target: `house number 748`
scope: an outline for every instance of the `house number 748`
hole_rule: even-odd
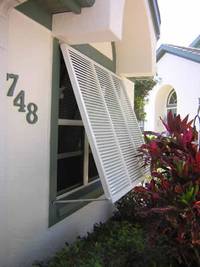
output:
[[[37,114],[38,108],[36,104],[34,103],[28,103],[26,107],[25,100],[25,91],[23,90],[21,90],[14,99],[13,101],[13,105],[17,107],[18,107],[18,112],[26,112],[26,118],[27,122],[31,124],[35,124],[38,120],[38,116]],[[7,81],[11,79],[13,80],[8,90],[7,95],[9,97],[13,97],[14,95],[15,90],[16,86],[19,76],[16,74],[7,73]]]

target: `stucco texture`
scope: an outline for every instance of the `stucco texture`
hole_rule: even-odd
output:
[[[10,15],[9,26],[9,41],[7,49],[8,53],[8,72],[20,75],[13,97],[6,96],[11,81],[7,81],[5,90],[0,96],[0,106],[4,105],[3,115],[3,128],[6,127],[3,142],[0,143],[1,156],[4,155],[4,159],[0,161],[1,178],[2,186],[0,187],[2,200],[1,205],[1,212],[4,216],[0,228],[0,232],[3,236],[0,240],[0,250],[2,253],[0,260],[0,267],[14,267],[31,266],[34,260],[40,260],[50,256],[63,246],[66,241],[71,242],[79,235],[83,235],[92,229],[94,223],[106,220],[111,213],[112,206],[103,202],[95,202],[86,206],[52,227],[48,228],[49,204],[50,130],[52,68],[52,47],[53,41],[51,33],[49,30],[28,18],[17,11],[13,10]],[[37,114],[38,120],[37,124],[29,124],[26,120],[26,112],[18,112],[18,107],[13,105],[13,99],[22,89],[25,93],[25,105],[31,102],[37,104],[38,108]]]
[[[149,100],[146,106],[147,118],[146,116],[145,130],[151,130],[160,131],[164,129],[159,121],[159,117],[165,117],[167,112],[166,108],[167,98],[169,93],[173,88],[176,92],[177,96],[177,114],[179,114],[183,117],[189,114],[189,118],[193,119],[196,114],[198,106],[198,99],[200,96],[200,64],[171,54],[166,53],[157,63],[157,69],[158,75],[161,79],[161,81],[151,92],[149,96]]]

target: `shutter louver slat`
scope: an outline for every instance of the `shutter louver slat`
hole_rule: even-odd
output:
[[[140,179],[142,175],[136,156],[136,146],[142,139],[137,127],[134,127],[137,122],[131,122],[136,119],[130,113],[129,107],[124,109],[124,105],[127,100],[123,93],[123,88],[120,83],[122,81],[116,76],[99,65],[65,44],[62,44],[61,47],[64,58],[69,74],[76,99],[83,121],[94,158],[106,196],[114,202],[120,198],[132,188],[134,181]],[[124,119],[126,115],[131,115],[131,119]],[[133,137],[129,132],[133,130]]]
[[[140,128],[138,123],[136,117],[135,113],[133,111],[126,92],[122,81],[118,79],[113,75],[113,80],[115,87],[117,93],[121,103],[126,120],[129,130],[131,138],[135,145],[136,153],[137,154],[138,153],[137,150],[144,142]],[[142,167],[144,163],[143,160],[141,160],[137,159],[138,165],[140,169],[140,170],[143,174],[149,175],[149,168],[145,168],[141,169],[141,165]]]
[[[136,146],[136,149],[144,143],[144,140],[143,140],[141,131],[137,122],[136,116],[135,115],[133,111],[125,91],[123,87],[123,85],[122,81],[121,81],[114,76],[113,77],[113,81],[115,85],[115,89],[116,89],[118,96],[122,104],[124,113],[125,113],[128,126],[130,128],[132,135],[132,137]]]
[[[137,168],[138,164],[138,159],[134,156],[136,155],[136,151],[134,143],[130,139],[126,121],[124,120],[123,111],[116,93],[116,90],[113,83],[111,74],[105,70],[97,66],[95,66],[96,71],[98,79],[100,83],[102,90],[104,89],[104,98],[110,114],[115,131],[119,142],[120,147],[122,152],[131,182],[133,182],[139,178],[137,177],[141,176],[141,174],[139,168]],[[121,88],[117,89],[121,90]]]

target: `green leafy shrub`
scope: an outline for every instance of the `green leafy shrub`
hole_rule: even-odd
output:
[[[169,264],[164,265],[162,262],[165,257],[163,257],[164,247],[162,247],[163,251],[158,247],[157,250],[152,251],[148,245],[145,234],[141,228],[125,221],[117,221],[111,220],[106,223],[94,227],[93,233],[89,233],[87,237],[78,239],[74,244],[68,245],[61,251],[48,263],[46,265],[41,263],[33,266],[48,267],[130,267],[134,266],[141,267],[169,267]]]
[[[46,264],[41,263],[33,266],[42,267],[154,267],[200,267],[200,153],[197,146],[194,142],[196,138],[196,132],[188,121],[188,118],[181,120],[180,116],[173,117],[171,113],[169,113],[166,125],[167,132],[160,134],[150,132],[145,134],[146,144],[142,145],[140,152],[143,156],[145,162],[150,165],[151,173],[151,179],[142,186],[135,187],[130,193],[125,196],[116,204],[118,211],[111,220],[106,223],[95,226],[93,233],[89,233],[87,237],[78,239],[74,244],[68,245]]]
[[[136,115],[137,119],[140,121],[144,121],[146,116],[144,109],[146,102],[146,100],[145,100],[149,93],[149,91],[153,89],[157,82],[157,77],[153,78],[155,79],[139,79],[133,80],[135,85],[134,88],[134,108]]]
[[[122,213],[126,210],[128,217],[134,211],[133,220],[143,220],[145,227],[149,233],[150,241],[156,243],[162,236],[170,248],[170,253],[178,262],[184,266],[200,266],[200,155],[197,144],[195,144],[196,132],[191,125],[193,123],[188,121],[188,117],[182,120],[179,115],[175,117],[170,112],[167,119],[167,123],[163,122],[166,128],[167,132],[162,134],[152,133],[152,132],[145,135],[146,143],[140,149],[146,163],[150,165],[152,179],[143,186],[136,187],[118,206]],[[127,198],[133,198],[133,204],[127,202]],[[133,209],[128,210],[132,205]],[[147,138],[150,133],[151,138]]]

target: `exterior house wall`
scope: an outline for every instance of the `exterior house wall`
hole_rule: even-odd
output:
[[[125,0],[121,0],[116,2],[115,0],[95,0],[94,4],[91,8],[87,8],[83,9],[80,16],[78,16],[72,12],[68,13],[62,13],[54,14],[53,17],[52,30],[54,35],[65,42],[72,44],[78,44],[94,42],[116,41],[121,39],[122,31],[122,23],[124,12],[124,6]],[[67,26],[63,27],[64,23]],[[87,18],[90,17],[90,20]]]
[[[156,61],[155,57],[156,45],[156,39],[153,25],[149,8],[149,1],[143,0],[145,1],[137,0],[133,1],[131,0],[127,0],[125,4],[125,14],[123,22],[123,27],[122,40],[116,42],[117,60],[117,73],[129,77],[138,77],[151,76],[155,74],[156,68]]]
[[[1,187],[1,197],[4,196],[4,200],[2,210],[3,214],[7,214],[5,223],[0,225],[0,233],[4,233],[7,243],[0,241],[0,251],[7,251],[1,258],[1,266],[16,266],[30,266],[34,260],[47,257],[63,246],[66,241],[70,242],[74,240],[76,236],[84,234],[92,229],[94,223],[106,220],[111,213],[113,207],[109,204],[104,202],[94,202],[86,206],[52,227],[48,228],[49,194],[49,175],[50,135],[50,123],[52,71],[52,46],[53,40],[50,31],[17,11],[13,10],[10,15],[9,27],[8,66],[8,72],[20,75],[13,97],[6,96],[11,81],[7,81],[6,88],[2,93],[0,101],[0,106],[5,105],[4,114],[4,119],[6,130],[6,135],[3,141],[6,145],[1,151],[4,159],[1,163],[0,169],[3,170],[1,174],[2,181],[5,173],[6,180],[6,184]],[[24,112],[18,112],[18,107],[13,105],[13,99],[23,89],[25,93],[25,104],[32,102],[38,106],[38,122],[35,124],[29,124],[26,120],[26,116]],[[6,263],[2,264],[4,258]]]
[[[7,183],[6,170],[1,167],[6,165],[6,144],[5,139],[6,141],[7,127],[7,120],[5,112],[7,99],[4,93],[5,84],[5,80],[7,69],[7,55],[8,21],[8,17],[0,13],[0,89],[1,87],[0,94],[0,100],[1,98],[0,107],[0,121],[2,122],[0,144],[0,182],[0,191],[1,189],[0,198],[0,208],[1,212],[0,225],[0,239],[2,243],[2,246],[0,246],[0,254],[1,264],[4,265],[6,261],[4,257],[7,252],[7,235],[8,231],[7,226],[7,211],[6,207],[7,199]]]
[[[2,124],[0,143],[0,207],[1,211],[0,228],[0,267],[14,267],[31,266],[34,260],[44,260],[62,247],[66,241],[71,242],[79,235],[83,235],[92,229],[94,223],[106,220],[111,214],[114,208],[111,204],[104,201],[93,202],[85,206],[53,226],[49,228],[50,168],[50,147],[52,88],[53,42],[51,27],[52,15],[42,8],[34,1],[27,1],[23,9],[25,15],[13,9],[8,16],[0,14],[0,88],[0,117]],[[75,48],[93,59],[94,50],[100,51],[97,62],[103,65],[103,60],[108,69],[116,71],[115,52],[113,48],[113,43],[108,42],[101,44],[93,43],[92,45],[84,44],[77,45]],[[150,17],[147,6],[147,0],[141,6],[142,13],[134,24],[138,29],[139,22],[144,30],[138,34],[145,35],[149,43],[155,44],[155,38]],[[31,124],[27,122],[28,103],[34,103],[39,108],[36,112],[38,119],[37,123]],[[13,96],[6,96],[14,79],[5,80],[6,73],[15,74],[19,76]],[[133,102],[133,83],[124,78],[129,97]],[[145,55],[149,55],[152,60],[154,45],[140,50],[142,56],[145,49]],[[118,55],[118,65],[124,59],[122,54]],[[23,104],[24,95],[24,106],[19,113],[19,101]],[[133,38],[137,48],[144,43],[139,43]],[[150,63],[145,73],[151,71],[152,67]],[[23,1],[18,0],[12,2],[17,4]],[[145,26],[140,18],[144,16]],[[15,99],[21,91],[21,98]],[[133,14],[129,10],[129,14],[134,18]],[[139,66],[139,61],[133,61]],[[134,12],[138,11],[132,6]],[[130,46],[134,52],[134,46]],[[125,73],[122,70],[119,74]],[[102,60],[102,55],[106,56]],[[147,21],[151,24],[149,27]]]
[[[123,82],[126,89],[127,95],[131,104],[131,105],[134,110],[134,83],[128,79],[124,77],[123,78]]]
[[[193,119],[196,114],[198,106],[198,99],[200,96],[200,78],[199,74],[200,70],[200,64],[171,54],[166,53],[158,62],[157,67],[158,76],[162,79],[161,83],[159,84],[153,89],[148,98],[149,100],[146,106],[147,118],[146,116],[145,130],[151,130],[160,131],[164,129],[161,125],[159,118],[160,116],[162,117],[166,116],[166,105],[167,97],[170,91],[174,88],[176,92],[177,96],[177,114],[179,114],[183,117],[189,114],[189,118]]]
[[[91,47],[92,46],[104,55],[110,59],[113,60],[113,51],[111,42],[103,42],[101,43],[90,43]]]

